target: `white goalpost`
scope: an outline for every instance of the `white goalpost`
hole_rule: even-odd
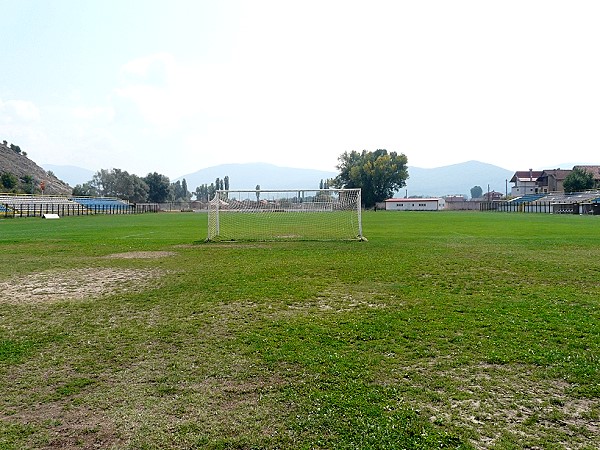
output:
[[[297,189],[295,190],[218,190],[209,204],[207,241],[237,241],[241,240],[258,241],[300,240],[365,240],[362,233],[361,204],[361,189]]]

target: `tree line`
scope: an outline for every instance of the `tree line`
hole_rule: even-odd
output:
[[[194,193],[197,200],[203,202],[207,202],[214,197],[216,190],[229,190],[230,186],[229,181],[229,176],[225,176],[223,179],[217,178],[214,183],[209,184],[203,184],[197,187]]]
[[[229,189],[229,177],[225,175],[224,179],[217,178],[214,183],[198,186],[193,193],[189,191],[185,178],[172,183],[167,176],[156,172],[148,173],[144,178],[120,169],[100,169],[89,182],[74,186],[72,196],[94,196],[115,197],[136,203],[190,202],[195,195],[197,201],[206,202],[212,198],[217,189]]]

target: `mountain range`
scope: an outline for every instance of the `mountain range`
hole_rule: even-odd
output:
[[[484,192],[493,191],[505,193],[509,181],[515,172],[496,166],[477,161],[469,161],[462,163],[435,168],[422,168],[409,166],[409,178],[406,186],[396,195],[401,196],[439,196],[457,194],[470,196],[470,189],[475,186],[480,186]],[[321,180],[333,178],[338,174],[332,171],[283,167],[265,163],[249,163],[247,164],[226,164],[205,168],[176,178],[171,181],[180,181],[185,179],[189,190],[194,191],[197,186],[213,183],[217,177],[221,179],[228,175],[230,182],[230,189],[254,189],[257,184],[263,189],[281,189],[318,188]],[[95,172],[91,170],[73,166],[64,166],[45,164],[44,168],[51,171],[72,186],[90,181]]]
[[[498,191],[504,194],[511,189],[508,184],[515,172],[497,166],[477,161],[469,161],[463,163],[428,169],[415,167],[409,167],[409,178],[401,196],[404,197],[408,192],[408,196],[439,196],[456,194],[470,196],[470,189],[475,186],[480,186],[484,192]]]
[[[507,184],[514,172],[493,165],[475,161],[468,162],[430,169],[409,166],[409,176],[406,187],[396,194],[403,196],[439,196],[455,194],[461,194],[470,197],[470,189],[478,184],[485,192],[493,190],[504,193],[507,188]],[[179,177],[174,181],[185,179],[189,189],[204,184],[209,184],[217,178],[221,179],[225,176],[229,176],[230,182],[230,189],[254,189],[257,184],[263,189],[280,189],[319,188],[320,181],[335,177],[338,173],[318,170],[287,168],[264,163],[254,163],[250,164],[229,164],[216,166],[204,169]]]
[[[87,182],[91,181],[96,171],[70,165],[65,165],[43,164],[44,169],[53,172],[58,177],[66,182],[71,186],[82,185]]]
[[[335,177],[337,173],[328,171],[282,167],[265,163],[248,163],[246,164],[225,164],[207,168],[179,177],[173,181],[185,179],[189,189],[193,190],[196,186],[213,183],[217,177],[221,179],[228,175],[230,182],[230,189],[254,189],[258,185],[263,189],[289,189],[308,188],[319,189],[320,181]]]

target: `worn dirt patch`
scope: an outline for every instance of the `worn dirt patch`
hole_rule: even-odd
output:
[[[397,307],[403,304],[396,298],[394,298],[379,286],[371,284],[370,285],[354,286],[347,286],[335,285],[323,291],[313,300],[305,300],[288,305],[288,310],[279,314],[289,315],[290,312],[295,313],[313,313],[317,311],[322,312],[340,313],[371,309],[386,309],[392,302]]]
[[[116,253],[105,256],[105,258],[114,259],[154,259],[175,256],[177,253],[169,251],[136,251],[134,252]]]
[[[426,402],[410,397],[402,399],[430,417],[431,422],[455,426],[470,434],[473,447],[484,450],[493,448],[508,436],[524,448],[544,448],[543,442],[551,442],[558,448],[580,449],[585,448],[600,448],[600,422],[597,417],[600,410],[600,399],[589,399],[573,398],[569,392],[571,386],[563,380],[540,377],[536,367],[512,364],[481,364],[453,367],[446,367],[433,361],[425,366],[407,366],[397,370],[404,375],[394,381],[388,380],[382,384],[399,386],[427,383],[421,387],[433,401]]]
[[[107,448],[120,448],[124,446],[124,442],[113,421],[108,417],[83,406],[74,406],[67,401],[62,404],[39,404],[33,409],[28,409],[11,416],[0,416],[5,423],[24,424],[33,425],[44,431],[45,437],[36,441],[29,442],[30,448],[57,449],[65,450]]]
[[[84,268],[86,269],[52,270],[35,273],[0,283],[0,303],[42,303],[69,300],[80,300],[99,297],[116,293],[138,291],[150,287],[163,275],[165,271],[151,269]]]

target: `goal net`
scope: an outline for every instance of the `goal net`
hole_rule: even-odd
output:
[[[208,222],[208,241],[248,240],[259,241],[294,240],[363,240],[361,217],[361,189],[301,189],[299,190],[218,190],[209,205]]]

